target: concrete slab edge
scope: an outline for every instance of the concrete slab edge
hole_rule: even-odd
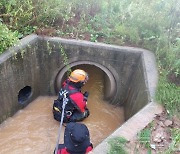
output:
[[[163,111],[163,107],[155,102],[151,102],[142,109],[131,118],[128,120],[120,127],[116,130],[102,142],[97,146],[94,148],[93,153],[103,154],[107,154],[109,149],[110,148],[108,143],[109,139],[110,139],[114,137],[123,137],[127,139],[127,140],[131,140],[136,137],[137,133],[144,128],[151,122],[152,122],[155,116]]]

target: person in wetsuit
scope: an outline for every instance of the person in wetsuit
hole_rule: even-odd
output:
[[[53,111],[54,119],[58,121],[62,120],[61,119],[62,112],[63,98],[66,97],[67,103],[65,106],[64,112],[64,116],[63,121],[64,123],[80,121],[84,120],[85,118],[89,116],[89,111],[87,107],[87,104],[88,92],[83,93],[82,94],[81,89],[83,86],[88,80],[88,75],[85,71],[80,69],[75,69],[70,75],[68,79],[63,82],[62,87],[59,92],[58,99],[54,101],[53,107]]]

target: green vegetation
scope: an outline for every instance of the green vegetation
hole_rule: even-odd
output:
[[[125,149],[125,145],[127,142],[127,140],[125,138],[121,137],[117,137],[110,139],[108,143],[109,143],[111,148],[110,149],[108,153],[109,154],[127,154],[127,151]]]
[[[150,1],[144,0],[77,0],[17,0],[0,0],[0,54],[5,51],[8,47],[12,46],[17,40],[22,38],[29,34],[36,32],[38,34],[50,35],[68,38],[88,40],[94,42],[101,42],[119,45],[133,46],[148,49],[155,53],[158,65],[158,69],[160,76],[158,87],[156,95],[156,100],[164,105],[166,109],[171,116],[176,115],[180,117],[179,113],[180,113],[180,60],[180,0],[152,0]],[[173,148],[177,142],[176,143],[171,143]],[[148,131],[142,134],[147,135]],[[63,50],[60,51],[63,55]]]
[[[162,114],[160,119],[158,118],[156,118],[156,120],[152,122],[142,130],[138,133],[138,140],[142,148],[145,148],[148,154],[155,152],[159,154],[163,153],[164,154],[168,154],[177,153],[179,149],[178,150],[180,143],[180,130],[178,126],[176,125],[177,121],[173,121],[176,122],[169,127],[164,125],[167,119],[166,118],[166,114],[160,113]],[[136,149],[138,153],[141,150],[137,149]],[[168,146],[166,145],[165,147],[165,144],[168,144]],[[163,125],[160,125],[160,123],[163,124]]]
[[[99,0],[98,2],[95,0],[71,0],[67,2],[66,0],[11,0],[0,0],[0,18],[2,23],[7,26],[7,28],[16,33],[17,38],[21,38],[34,32],[47,35],[54,35],[67,38],[83,39],[95,42],[102,42],[120,45],[136,46],[148,49],[155,52],[160,69],[164,69],[169,73],[175,74],[176,77],[179,77],[180,71],[180,55],[179,51],[180,47],[180,40],[179,36],[180,30],[180,5],[178,0],[152,0],[150,3],[145,0],[112,0],[111,2],[108,0]],[[10,42],[8,47],[14,42]]]
[[[179,147],[178,147],[180,144],[180,129],[174,128],[172,130],[171,128],[172,137],[172,141],[169,148],[167,148],[169,149],[165,151],[165,154],[171,154],[175,152],[175,151],[179,151],[178,150]]]
[[[67,68],[67,77],[70,76],[70,75],[72,71],[70,66],[69,65],[68,58],[65,51],[64,52],[64,47],[63,49],[62,45],[60,45],[60,50],[61,54],[63,57],[64,64]]]
[[[175,113],[178,117],[179,116],[180,110],[180,86],[176,86],[174,83],[170,83],[168,82],[166,77],[168,76],[168,72],[165,70],[163,70],[160,74],[159,82],[157,92],[158,90],[157,96],[156,94],[157,100],[162,103],[170,114],[170,116],[175,115]]]
[[[18,39],[16,35],[18,35],[14,32],[13,32],[6,27],[6,25],[5,25],[0,22],[0,54],[4,52],[5,48],[6,50],[7,48],[13,46],[16,42],[17,44]]]
[[[138,135],[139,142],[143,145],[144,145],[145,148],[148,149],[148,154],[151,154],[150,141],[151,143],[151,129],[150,128],[146,128],[142,130],[141,130],[139,134]]]

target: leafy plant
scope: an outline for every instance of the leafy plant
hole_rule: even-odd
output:
[[[146,128],[142,130],[141,130],[139,134],[138,133],[138,138],[140,143],[145,146],[146,149],[147,147],[148,153],[149,154],[151,153],[150,143],[151,139],[151,132],[150,128]]]
[[[93,35],[95,34],[91,34],[91,36],[90,41],[93,42],[97,42],[98,34]]]
[[[70,65],[69,66],[69,61],[66,53],[62,45],[60,45],[60,52],[63,57],[63,61],[65,66],[67,67],[68,71],[67,72],[67,76],[69,76],[70,75],[72,71]]]
[[[172,141],[168,149],[168,150],[165,151],[165,154],[169,154],[176,153],[179,149],[178,148],[180,147],[178,147],[180,144],[180,129],[178,128],[173,128],[172,130],[171,128],[172,140]]]
[[[125,143],[126,145],[127,141],[125,138],[121,137],[116,137],[111,139],[110,139],[108,143],[110,144],[110,149],[108,153],[109,154],[127,154],[127,152],[125,148]]]
[[[146,128],[141,131],[140,132],[138,135],[139,140],[141,144],[142,144],[147,148],[151,147],[150,146],[151,134],[151,130],[148,128]]]
[[[5,25],[0,22],[0,54],[4,52],[7,48],[12,46],[18,41],[17,34],[18,33],[13,32],[8,29],[6,25]]]

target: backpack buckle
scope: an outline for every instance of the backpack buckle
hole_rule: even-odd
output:
[[[72,114],[72,112],[70,111],[66,111],[66,114],[69,118]]]

